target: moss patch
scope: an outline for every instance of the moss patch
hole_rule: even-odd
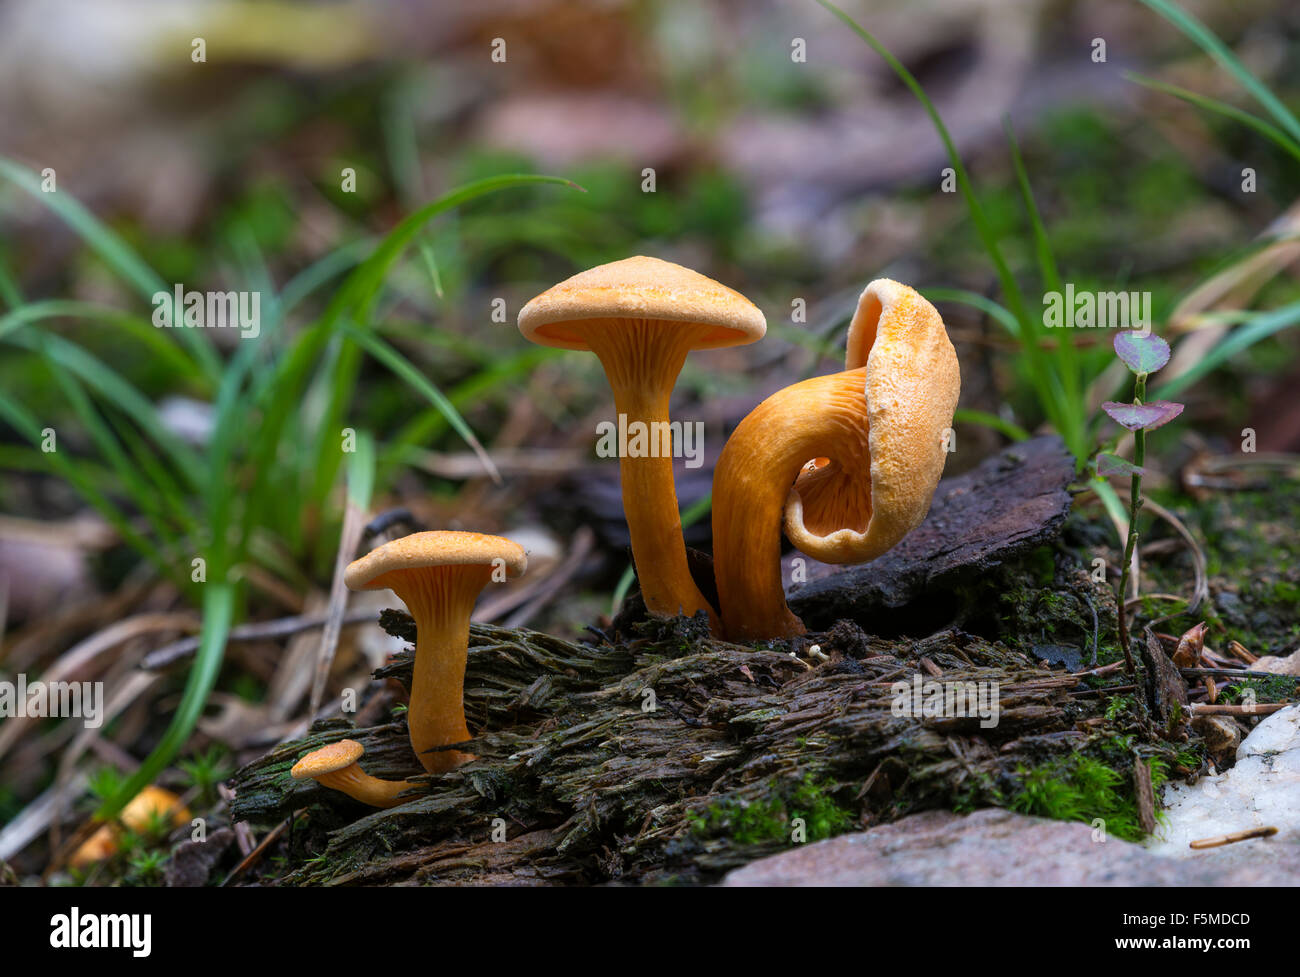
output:
[[[1022,767],[1017,771],[1021,781],[1020,788],[1011,798],[1007,806],[1017,812],[1060,820],[1079,821],[1091,824],[1101,820],[1108,835],[1130,841],[1140,841],[1145,835],[1138,821],[1138,811],[1130,776],[1096,758],[1078,754],[1030,768]],[[1160,786],[1168,779],[1168,765],[1163,761],[1155,758],[1145,761],[1150,768],[1152,785],[1158,798]]]

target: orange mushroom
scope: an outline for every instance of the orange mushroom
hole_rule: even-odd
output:
[[[848,333],[846,371],[793,384],[766,399],[742,421],[724,447],[713,477],[714,560],[723,630],[730,640],[757,640],[801,635],[806,629],[786,604],[780,570],[781,528],[800,551],[825,563],[861,563],[882,555],[921,523],[927,513],[946,459],[945,433],[950,430],[960,388],[957,358],[937,310],[911,288],[882,278],[871,283],[862,294]]]
[[[313,751],[300,758],[290,771],[294,780],[312,779],[323,786],[343,793],[363,803],[380,808],[389,808],[403,802],[397,796],[411,786],[407,781],[388,781],[366,774],[358,764],[365,751],[362,745],[354,740],[344,739]]]
[[[148,830],[157,818],[166,817],[174,828],[190,823],[191,815],[177,795],[163,788],[151,785],[142,789],[120,812],[117,821],[128,830],[138,833]],[[120,848],[121,830],[118,824],[102,824],[74,853],[68,863],[74,867],[81,867],[111,857]]]
[[[463,689],[471,611],[480,592],[494,577],[500,581],[525,573],[528,561],[522,548],[506,538],[475,533],[443,531],[418,533],[390,541],[350,564],[345,571],[345,584],[352,590],[391,589],[405,603],[417,627],[415,662],[407,719],[411,744],[422,765],[431,773],[442,773],[474,758],[470,755],[440,748],[470,739],[463,711]]]
[[[639,256],[592,268],[568,279],[529,301],[519,315],[519,329],[528,340],[542,345],[594,352],[601,362],[613,392],[617,412],[625,418],[629,429],[638,424],[664,447],[669,426],[669,400],[675,382],[689,351],[747,344],[764,337],[766,326],[763,314],[742,295],[694,271],[663,260]],[[644,457],[620,456],[623,499],[639,585],[648,611],[661,617],[714,611],[693,581],[688,567],[670,455],[661,450]]]

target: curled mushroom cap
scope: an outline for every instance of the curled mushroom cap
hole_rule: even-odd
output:
[[[294,765],[290,772],[294,780],[312,779],[324,786],[342,792],[355,799],[372,806],[387,808],[399,804],[398,795],[410,785],[405,781],[387,781],[368,775],[361,769],[359,762],[364,753],[362,745],[354,740],[344,739],[320,748],[305,755]]]
[[[846,372],[865,368],[866,451],[853,444],[826,465],[800,472],[789,497],[785,514],[786,535],[801,552],[826,563],[857,563],[872,560],[889,550],[923,521],[943,470],[947,454],[943,433],[950,428],[961,385],[957,358],[937,309],[912,289],[889,279],[878,279],[864,290],[848,332]]]
[[[733,641],[785,637],[804,632],[803,624],[786,606],[779,565],[781,527],[798,550],[825,563],[856,563],[875,559],[895,545],[924,519],[946,460],[945,433],[950,428],[960,388],[958,362],[938,312],[915,291],[894,281],[874,280],[863,293],[849,332],[845,371],[793,385],[769,397],[741,422],[724,448],[715,472],[713,501],[715,562],[724,631]]]
[[[347,566],[344,583],[352,590],[392,589],[407,606],[417,627],[416,653],[407,720],[412,747],[427,771],[439,774],[473,758],[469,755],[439,748],[470,739],[463,712],[463,687],[470,618],[477,595],[489,582],[522,575],[527,569],[526,555],[519,545],[502,537],[463,532],[442,531],[417,533],[386,543]]]
[[[620,464],[624,505],[640,587],[648,610],[661,616],[713,611],[694,583],[688,568],[673,477],[670,440],[658,434],[669,431],[669,396],[689,351],[709,349],[752,343],[765,335],[765,320],[760,310],[738,293],[694,271],[661,259],[639,256],[592,268],[566,280],[528,302],[519,315],[519,329],[526,338],[542,345],[595,352],[613,390],[617,413],[625,416],[629,426],[640,423],[663,449],[646,457],[621,457]]]

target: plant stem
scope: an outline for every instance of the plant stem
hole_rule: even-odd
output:
[[[1135,677],[1135,668],[1130,648],[1130,641],[1125,612],[1127,584],[1138,537],[1137,521],[1139,511],[1142,505],[1140,472],[1135,472],[1131,478],[1129,525],[1120,579],[1117,617],[1120,643],[1124,653],[1128,672]],[[1145,430],[1139,427],[1134,433],[1134,465],[1139,469],[1144,465],[1145,453]],[[1136,376],[1134,405],[1142,405],[1146,394],[1146,373],[1141,373]]]

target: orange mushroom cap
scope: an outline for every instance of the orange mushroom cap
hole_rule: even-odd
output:
[[[785,531],[792,544],[802,552],[826,563],[859,563],[872,560],[892,548],[925,519],[948,455],[944,434],[950,430],[960,391],[960,374],[956,354],[937,309],[914,290],[890,279],[876,279],[864,290],[849,329],[846,353],[846,372],[865,367],[866,451],[849,451],[816,469],[805,469],[794,482],[785,511]]]
[[[764,314],[745,297],[714,280],[681,265],[653,257],[637,256],[583,270],[530,300],[520,312],[518,326],[524,337],[537,344],[567,349],[593,351],[591,332],[609,327],[608,320],[642,320],[661,324],[682,323],[702,327],[691,336],[690,349],[711,349],[752,343],[765,336],[766,326]]]
[[[296,780],[312,779],[345,769],[358,761],[364,754],[364,749],[359,742],[347,738],[317,749],[305,755],[297,761],[290,771],[292,778]]]
[[[457,531],[430,531],[412,534],[383,544],[350,564],[345,571],[345,585],[354,591],[384,589],[391,587],[382,578],[390,572],[450,566],[492,566],[500,559],[510,577],[522,575],[527,570],[527,557],[522,547],[510,540],[499,536]]]
[[[689,351],[748,344],[762,338],[767,327],[762,312],[740,294],[688,268],[655,258],[638,256],[592,268],[567,279],[528,302],[519,315],[519,330],[530,341],[549,346],[590,351],[598,356],[614,394],[617,411],[631,424],[643,424],[653,431],[669,430],[669,397]],[[622,493],[639,585],[648,611],[663,617],[707,611],[716,624],[716,615],[691,578],[682,534],[671,457],[620,457]]]
[[[722,451],[714,476],[713,511],[715,566],[724,634],[736,641],[802,634],[804,626],[786,607],[779,565],[781,527],[800,552],[829,563],[863,563],[888,551],[924,519],[946,460],[945,432],[950,428],[961,384],[956,356],[937,311],[913,289],[883,278],[871,283],[863,293],[849,331],[845,371],[796,383],[763,400],[738,426]]]
[[[400,804],[399,795],[413,785],[405,781],[387,781],[366,774],[358,764],[365,750],[356,740],[343,739],[306,754],[294,765],[290,772],[294,780],[314,779],[323,786],[336,790],[371,806],[386,808]]]
[[[472,757],[444,747],[470,739],[464,715],[463,696],[470,618],[478,594],[489,583],[497,569],[504,569],[506,578],[518,576],[527,570],[527,558],[521,546],[503,537],[467,532],[442,531],[416,533],[384,544],[346,567],[344,580],[352,590],[392,589],[405,603],[416,624],[416,651],[407,721],[412,747],[427,772],[443,773]]]
[[[179,827],[191,821],[191,814],[175,793],[155,785],[148,785],[132,798],[118,815],[117,824],[103,824],[85,842],[80,845],[69,860],[69,865],[80,867],[111,857],[118,849],[120,840],[120,825],[133,832],[142,832],[147,830],[158,815],[168,815],[172,827]]]

